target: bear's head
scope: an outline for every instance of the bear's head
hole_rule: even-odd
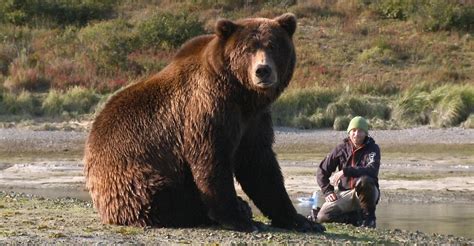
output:
[[[292,14],[288,13],[272,19],[260,18],[255,18],[243,19],[235,22],[228,20],[218,20],[216,27],[216,33],[218,40],[223,65],[246,87],[251,90],[270,95],[275,99],[287,86],[293,74],[296,58],[292,37],[296,28],[296,17]]]

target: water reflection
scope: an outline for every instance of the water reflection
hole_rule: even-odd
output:
[[[469,238],[474,238],[474,207],[470,204],[406,204],[390,203],[388,204],[378,204],[376,214],[378,228],[395,229],[400,229],[412,231],[421,231],[427,233],[435,233],[448,235],[461,236]],[[295,206],[299,213],[305,215],[309,214],[310,207],[306,206],[299,206],[297,202]]]

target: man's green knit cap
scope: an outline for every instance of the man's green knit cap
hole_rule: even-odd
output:
[[[351,120],[347,129],[347,133],[349,133],[352,129],[357,128],[363,130],[367,133],[368,133],[368,121],[364,118],[360,116],[356,116]]]

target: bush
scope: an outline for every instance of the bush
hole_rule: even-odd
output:
[[[427,4],[423,5],[419,18],[425,29],[431,31],[457,29],[469,31],[472,31],[474,27],[474,6],[470,5],[465,6],[461,6],[448,1],[442,0],[430,0]]]
[[[456,29],[468,31],[472,31],[474,26],[474,6],[469,4],[462,5],[456,1],[436,0],[398,0],[372,1],[368,0],[371,2],[370,7],[382,16],[386,18],[405,20],[408,19],[414,19],[418,21],[425,30],[433,31],[442,30]]]
[[[182,45],[186,41],[191,38],[205,33],[202,22],[201,24],[196,15],[185,12],[174,14],[167,12],[159,12],[143,22],[138,24],[137,28],[138,34],[142,48],[146,49],[155,48],[153,49],[159,48],[167,50],[176,48]]]
[[[11,93],[3,93],[0,109],[0,112],[7,114],[23,115],[27,115],[31,116],[39,114],[36,107],[39,103],[37,99],[33,97],[31,93],[27,91],[23,91],[18,95]]]
[[[373,8],[385,18],[405,20],[406,19],[415,12],[419,1],[415,0],[385,0],[383,1],[374,1]]]
[[[100,100],[99,94],[96,94],[94,90],[78,87],[74,87],[67,91],[63,98],[63,106],[64,110],[70,113],[75,114],[82,114],[89,113],[93,112],[94,108]]]
[[[42,103],[42,109],[44,113],[45,114],[49,116],[56,116],[61,115],[64,109],[63,104],[63,97],[62,97],[60,92],[56,90],[50,90],[46,97]]]
[[[50,86],[50,81],[46,78],[44,76],[39,66],[35,64],[31,64],[26,53],[26,51],[22,51],[19,57],[15,58],[12,62],[9,67],[9,75],[6,79],[3,86],[11,92],[17,93],[23,90],[36,91],[46,91]]]
[[[122,19],[115,19],[117,20],[106,21],[88,26],[82,29],[78,35],[81,43],[85,46],[87,55],[91,60],[95,62],[100,73],[107,75],[115,74],[119,70],[129,70],[132,65],[130,63],[128,59],[129,53],[138,48],[138,45],[134,31],[133,26]]]
[[[44,114],[48,116],[76,116],[82,114],[93,113],[98,104],[101,100],[101,98],[94,90],[88,89],[81,87],[74,87],[63,93],[57,90],[51,90],[43,101],[41,107]]]
[[[98,80],[100,79],[96,74],[96,67],[86,58],[79,61],[75,59],[61,58],[59,57],[49,62],[45,67],[44,75],[50,82],[51,88],[55,89],[66,90],[75,86],[79,86],[83,87],[90,88],[98,87]]]
[[[116,2],[112,0],[40,0],[3,0],[0,4],[0,13],[4,13],[0,16],[4,17],[0,21],[11,23],[18,25],[24,25],[28,24],[33,25],[39,25],[50,24],[63,26],[72,24],[82,26],[93,20],[105,19],[110,16]]]

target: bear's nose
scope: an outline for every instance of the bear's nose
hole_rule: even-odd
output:
[[[271,69],[269,65],[258,65],[257,69],[256,70],[256,76],[261,79],[266,79],[270,76],[271,72]]]

